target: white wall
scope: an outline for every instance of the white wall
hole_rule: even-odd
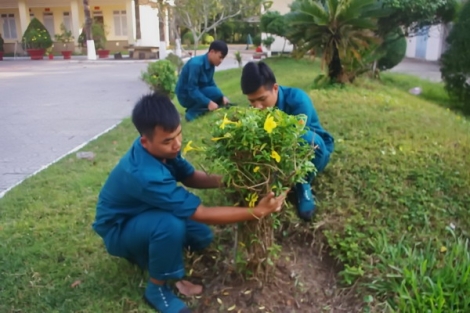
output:
[[[443,45],[445,41],[445,25],[436,25],[431,27],[429,31],[428,36],[426,47],[426,53],[425,60],[430,61],[438,61],[443,51]],[[417,37],[408,37],[407,40],[407,46],[406,57],[412,58],[416,58],[416,53]]]
[[[411,37],[407,38],[407,44],[406,57],[410,58],[414,58],[416,54],[416,37]]]
[[[427,43],[426,58],[426,60],[432,61],[436,61],[440,58],[441,54],[442,44],[442,35],[443,27],[439,25],[435,26],[430,27],[429,35]]]
[[[140,13],[140,20],[141,38],[136,45],[140,46],[144,46],[159,47],[160,45],[159,20],[157,8],[156,10],[148,5],[139,5]]]
[[[283,14],[290,12],[290,9],[288,5],[293,1],[291,0],[273,0],[273,4],[269,10],[267,11],[277,11]],[[285,41],[285,38],[277,36],[272,36],[275,38],[275,42],[272,44],[271,49],[272,52],[281,52],[283,49]],[[284,51],[287,52],[291,52],[293,49],[293,45],[291,45],[287,40]],[[269,35],[265,33],[262,34],[262,39],[265,39]],[[263,51],[266,51],[266,49],[263,45]]]

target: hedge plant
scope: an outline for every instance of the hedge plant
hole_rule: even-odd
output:
[[[25,49],[47,49],[53,46],[53,42],[49,33],[45,27],[37,18],[33,18],[26,29],[23,35],[22,40],[22,44]]]
[[[177,68],[170,60],[166,60],[166,59],[153,62],[148,64],[146,71],[141,74],[141,79],[149,86],[151,90],[160,92],[166,94],[170,99],[174,99],[174,91],[176,86],[177,80]]]

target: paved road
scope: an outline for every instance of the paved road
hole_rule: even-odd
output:
[[[391,72],[403,73],[417,76],[421,78],[436,82],[441,82],[441,75],[439,66],[437,62],[421,61],[421,60],[406,58],[401,63],[391,70]]]
[[[83,59],[69,61],[57,60],[31,61],[27,59],[15,60],[10,59],[0,62],[0,198],[12,187],[31,175],[118,123],[130,114],[133,105],[139,96],[149,91],[147,86],[137,78],[147,65],[148,61],[109,60],[103,61],[87,61]],[[221,70],[236,67],[236,61],[228,57],[217,70]]]

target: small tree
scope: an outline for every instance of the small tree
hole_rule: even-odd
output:
[[[311,146],[303,143],[301,137],[305,130],[306,117],[302,115],[296,116],[289,115],[277,109],[258,110],[250,108],[233,107],[223,111],[224,115],[219,117],[210,130],[212,138],[205,146],[205,155],[211,166],[210,171],[222,174],[224,182],[228,187],[223,190],[227,197],[239,205],[251,208],[255,206],[261,196],[271,191],[280,194],[298,182],[302,182],[307,173],[314,171],[315,167],[311,161],[314,155]],[[238,224],[237,235],[238,241],[235,246],[239,248],[236,259],[237,264],[245,269],[245,274],[253,276],[264,281],[269,278],[274,260],[279,247],[275,244],[274,231],[277,220],[275,216],[269,216],[262,219]],[[183,151],[195,150],[191,141]]]
[[[266,1],[262,0],[175,0],[174,2],[175,6],[172,7],[172,11],[175,17],[181,25],[189,29],[193,37],[194,51],[194,55],[196,55],[197,46],[205,34],[215,29],[224,22],[234,17],[242,15],[245,12],[250,12],[254,10],[259,11],[262,5]],[[159,0],[158,3],[162,3],[162,0]]]
[[[261,16],[260,27],[261,31],[270,34],[284,38],[284,43],[283,48],[281,53],[284,52],[287,41],[285,37],[287,32],[288,26],[285,16],[280,14],[278,11],[269,11]]]
[[[344,70],[342,60],[352,55],[360,62],[362,50],[367,50],[371,44],[376,44],[380,41],[373,31],[376,27],[376,18],[383,14],[376,0],[339,0],[325,1],[295,0],[291,6],[291,12],[286,16],[290,26],[287,37],[296,47],[295,56],[302,57],[311,50],[322,53],[322,67],[326,65],[328,69],[328,76],[331,82],[338,83],[347,82],[350,77]]]
[[[174,99],[174,91],[176,86],[177,80],[177,68],[171,61],[167,60],[160,60],[155,62],[149,63],[146,71],[141,74],[141,79],[149,86],[152,91],[158,91],[167,95],[170,99]]]
[[[49,33],[45,27],[37,18],[33,18],[26,29],[22,38],[22,44],[25,49],[43,49],[45,50],[52,47],[53,42]]]
[[[470,27],[470,2],[466,2],[463,7],[459,15],[459,17],[452,29],[447,39],[447,43],[450,45],[447,51],[441,56],[441,69],[442,77],[444,81],[446,89],[451,96],[456,99],[463,102],[464,107],[468,110],[470,110],[470,39],[469,35]]]
[[[378,50],[384,55],[378,60],[378,69],[382,71],[394,68],[397,65],[403,60],[406,54],[407,45],[407,41],[401,28],[396,28],[398,29],[393,30],[390,34],[386,35],[382,44]]]
[[[66,29],[65,25],[62,22],[60,26],[61,32],[61,33],[55,35],[55,40],[64,44],[64,46],[74,41],[74,38],[71,31]]]

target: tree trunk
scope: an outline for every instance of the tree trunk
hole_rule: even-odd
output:
[[[343,78],[343,71],[341,61],[339,54],[339,51],[336,46],[337,45],[333,45],[333,56],[331,60],[328,65],[328,75],[331,81],[334,82],[342,82]]]
[[[193,36],[194,44],[193,51],[194,49],[194,56],[198,55],[197,54],[197,50],[199,42],[199,37],[198,37],[196,32],[192,30],[191,31]]]
[[[270,257],[274,243],[274,238],[273,221],[271,215],[259,220],[250,221],[238,224],[238,244],[237,263],[243,266],[243,269],[245,276],[250,277],[251,276],[260,280],[260,281],[267,282],[272,275],[273,268],[273,261]]]
[[[136,28],[136,38],[137,40],[141,39],[141,35],[140,18],[140,11],[139,0],[135,0],[134,3],[135,18]]]
[[[89,0],[83,0],[84,10],[85,20],[86,18],[85,27],[86,40],[87,54],[87,59],[90,60],[97,60],[95,45],[93,38],[92,29],[92,21],[90,9],[89,4]]]
[[[93,40],[91,29],[92,23],[91,14],[89,4],[89,0],[83,0],[84,9],[85,21],[85,29],[84,29],[86,36],[87,41],[92,40]]]

